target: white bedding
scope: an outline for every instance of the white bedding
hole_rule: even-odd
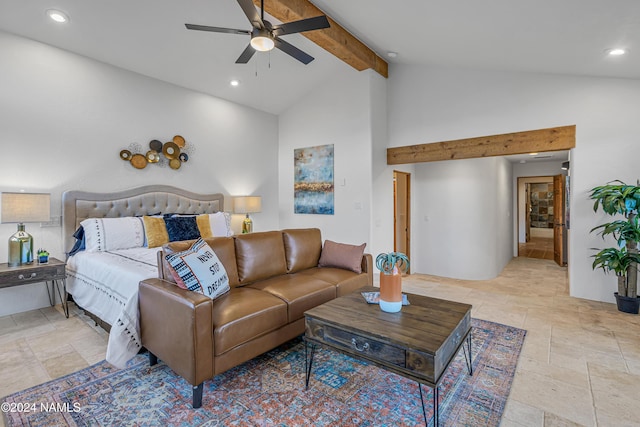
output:
[[[127,361],[137,354],[141,347],[139,332],[138,297],[138,286],[140,281],[152,277],[158,277],[157,253],[160,248],[148,248],[144,247],[105,252],[92,252],[82,251],[70,257],[67,261],[67,288],[77,305],[94,314],[111,325],[106,356],[107,361],[117,367],[124,368]]]

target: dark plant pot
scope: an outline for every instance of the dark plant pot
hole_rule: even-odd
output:
[[[616,298],[617,306],[618,310],[626,313],[635,314],[639,314],[640,304],[640,298],[636,297],[636,298],[624,296],[620,296],[616,291],[614,294]]]

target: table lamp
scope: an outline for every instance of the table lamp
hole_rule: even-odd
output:
[[[254,213],[261,212],[261,196],[242,196],[240,197],[234,197],[234,213],[242,214],[246,214],[246,217],[243,222],[242,227],[242,234],[253,232],[253,224],[251,219],[248,213]]]
[[[21,193],[3,192],[0,194],[1,200],[0,205],[1,223],[18,223],[17,232],[9,238],[9,249],[8,262],[9,266],[13,267],[25,264],[31,264],[33,261],[33,239],[31,235],[26,232],[24,223],[29,222],[48,222],[50,219],[50,194],[44,193]]]

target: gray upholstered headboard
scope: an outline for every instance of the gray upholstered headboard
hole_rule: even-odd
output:
[[[62,194],[63,237],[64,251],[68,252],[76,241],[72,236],[82,220],[89,218],[120,217],[147,215],[161,213],[181,213],[190,214],[215,213],[224,209],[224,197],[222,193],[210,194],[199,194],[170,186],[162,185],[150,185],[112,193],[99,193],[80,191],[67,191]]]

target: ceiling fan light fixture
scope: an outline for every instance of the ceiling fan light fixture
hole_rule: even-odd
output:
[[[252,34],[251,42],[250,43],[253,48],[258,51],[264,52],[272,50],[275,46],[273,38],[266,29],[261,30],[255,29]]]

